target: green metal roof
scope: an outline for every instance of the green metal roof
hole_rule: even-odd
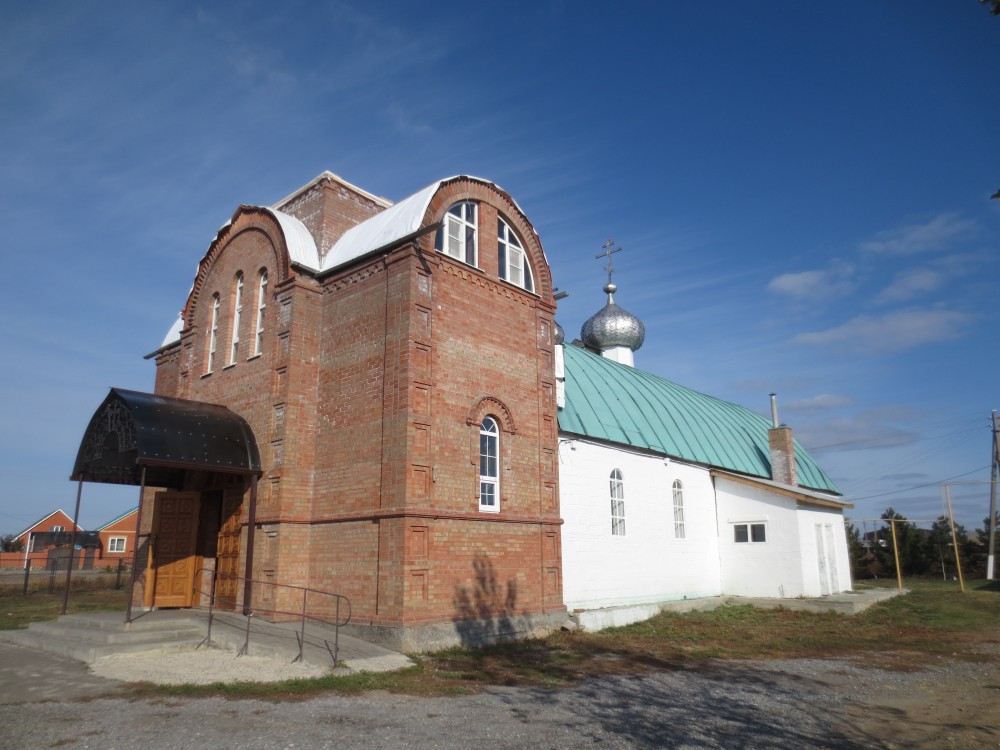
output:
[[[771,422],[763,416],[741,406],[702,394],[641,370],[619,364],[575,346],[565,346],[565,406],[559,413],[560,431],[645,449],[680,459],[767,479],[771,477],[768,437]],[[800,444],[795,441],[798,482],[801,486],[840,494],[835,485]]]

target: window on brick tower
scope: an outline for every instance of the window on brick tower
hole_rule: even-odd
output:
[[[211,373],[214,369],[216,351],[218,339],[218,329],[221,301],[219,294],[215,293],[212,298],[213,301],[207,360],[206,373]]]
[[[242,272],[239,272],[236,277],[233,323],[231,342],[231,350],[229,364],[235,364],[237,359],[239,344],[239,333],[241,324],[244,283],[244,277]]]
[[[438,233],[437,249],[442,252],[456,259],[473,266],[478,266],[477,231],[477,204],[470,202],[460,202],[449,208],[445,216],[443,231]]]
[[[685,525],[684,514],[683,491],[683,486],[680,480],[674,480],[672,487],[674,524],[675,538],[681,539],[685,538]]]
[[[258,288],[258,297],[257,314],[255,330],[256,330],[253,354],[255,356],[260,354],[262,350],[264,333],[264,325],[266,305],[266,296],[268,276],[266,269],[260,272]]]
[[[617,536],[625,536],[625,530],[624,485],[622,472],[615,468],[610,475],[610,490],[612,531],[612,535]]]
[[[531,270],[523,247],[518,237],[505,221],[498,219],[498,266],[500,278],[516,285],[529,291],[533,291],[533,280]]]
[[[497,421],[491,417],[486,417],[481,424],[480,435],[480,484],[479,507],[481,511],[499,512],[499,431]]]

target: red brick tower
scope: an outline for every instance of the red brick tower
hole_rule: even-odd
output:
[[[255,526],[254,579],[337,592],[351,598],[354,622],[369,636],[408,650],[522,634],[562,621],[555,387],[553,368],[554,305],[550,271],[532,225],[509,196],[492,183],[464,176],[442,181],[393,206],[326,173],[272,208],[241,207],[218,235],[202,261],[184,312],[182,332],[157,351],[157,393],[227,405],[248,421],[256,437],[264,470]],[[207,479],[203,487],[199,535],[205,568],[243,572],[248,514],[244,486]],[[292,593],[262,584],[253,598],[259,608],[284,610]]]

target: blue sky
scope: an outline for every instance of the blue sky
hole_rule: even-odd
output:
[[[9,5],[0,32],[0,245],[9,286],[0,300],[0,320],[8,334],[0,376],[0,533],[16,532],[59,505],[71,511],[76,487],[67,481],[85,425],[111,386],[151,390],[155,366],[141,357],[157,348],[184,302],[197,263],[217,230],[240,204],[272,204],[327,169],[375,194],[398,200],[441,177],[462,173],[492,179],[514,196],[539,231],[558,287],[570,293],[557,314],[569,337],[602,305],[603,264],[594,257],[609,237],[625,249],[615,256],[618,303],[644,320],[648,333],[636,365],[688,386],[767,413],[769,392],[778,392],[781,415],[857,507],[852,517],[873,518],[890,504],[914,519],[939,515],[942,480],[985,482],[990,476],[990,409],[999,407],[996,286],[1000,240],[1000,162],[998,74],[1000,67],[1000,22],[975,0],[814,3],[764,1],[755,3],[434,3],[25,3]],[[82,525],[94,528],[135,503],[135,488],[84,487]],[[975,483],[952,488],[959,520],[975,528],[988,513],[988,486]]]

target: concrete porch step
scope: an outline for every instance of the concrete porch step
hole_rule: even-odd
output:
[[[88,662],[107,655],[126,653],[161,652],[190,650],[204,639],[205,626],[192,618],[173,617],[151,622],[125,624],[122,614],[108,612],[107,615],[66,615],[55,621],[31,623],[27,629],[0,632],[0,639],[48,652]]]

